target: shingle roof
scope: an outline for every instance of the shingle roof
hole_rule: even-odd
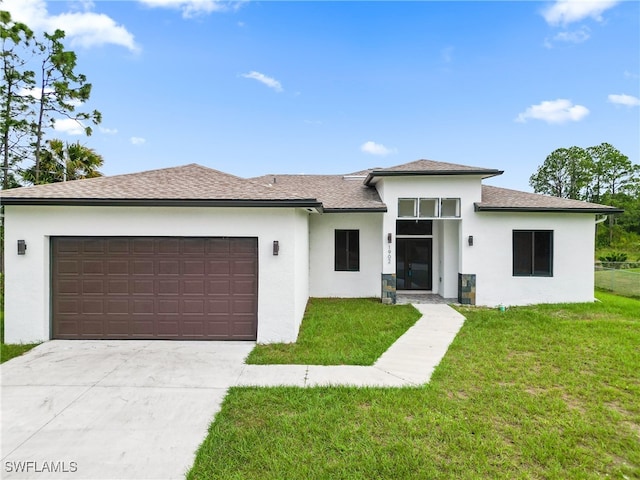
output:
[[[155,170],[137,173],[87,179],[6,190],[0,192],[0,201],[4,204],[76,204],[104,203],[119,204],[152,203],[157,205],[175,203],[205,203],[209,204],[234,201],[244,204],[250,202],[300,204],[301,206],[318,204],[312,196],[295,194],[286,189],[275,189],[266,185],[195,164]]]
[[[564,212],[605,213],[619,213],[623,210],[608,206],[575,200],[556,197],[513,190],[492,186],[482,185],[482,198],[481,202],[476,202],[474,206],[476,211],[507,211],[530,212],[547,212],[551,211]]]
[[[375,187],[365,186],[362,182],[364,175],[358,174],[343,175],[266,175],[252,180],[271,185],[275,190],[283,188],[289,191],[302,192],[312,196],[322,202],[324,211],[386,211],[386,206],[381,200]]]
[[[422,159],[411,162],[386,168],[378,168],[370,170],[364,184],[370,184],[376,177],[393,176],[439,175],[481,175],[485,178],[503,174],[501,170],[478,167]]]

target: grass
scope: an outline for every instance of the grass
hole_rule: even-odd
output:
[[[313,298],[309,301],[296,343],[257,345],[247,359],[247,363],[262,364],[370,365],[396,341],[420,317],[420,313],[411,305],[384,305],[377,299],[351,299]]]
[[[272,479],[341,478],[346,479],[401,478],[509,479],[516,478],[640,478],[640,348],[640,301],[599,292],[601,303],[549,305],[512,308],[505,312],[476,308],[461,309],[467,320],[428,385],[417,388],[232,388],[198,452],[188,479],[228,479],[249,478]]]

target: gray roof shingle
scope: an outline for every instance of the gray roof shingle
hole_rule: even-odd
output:
[[[364,175],[355,174],[343,175],[267,175],[252,179],[267,184],[277,190],[281,188],[296,192],[304,192],[319,200],[323,205],[325,211],[345,211],[349,210],[366,211],[386,211],[386,206],[381,200],[376,189],[363,184]]]
[[[422,159],[411,162],[386,168],[377,168],[370,170],[365,181],[367,185],[373,182],[376,177],[393,176],[439,175],[480,175],[484,178],[503,174],[501,170],[478,167]]]
[[[569,199],[513,190],[499,187],[482,185],[482,198],[481,202],[475,202],[475,211],[512,211],[547,212],[551,211],[564,212],[605,213],[619,213],[623,210],[608,206]]]
[[[0,192],[0,201],[5,204],[34,203],[44,204],[67,203],[87,203],[87,201],[109,201],[117,203],[129,203],[136,201],[212,202],[220,201],[263,202],[317,203],[313,197],[292,193],[286,189],[275,189],[266,185],[195,164],[155,170],[136,173],[87,179],[12,189]]]

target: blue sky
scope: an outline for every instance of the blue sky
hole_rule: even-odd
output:
[[[576,145],[585,147],[609,141],[636,163],[640,163],[640,1],[400,2],[225,2],[209,0],[77,1],[5,0],[0,6],[35,29],[63,28],[68,34],[66,45],[78,52],[78,72],[84,73],[93,85],[92,101],[83,107],[102,111],[103,122],[88,139],[77,134],[75,126],[61,122],[55,136],[68,141],[79,140],[105,157],[104,173],[111,175],[195,163],[246,177],[272,173],[348,173],[370,167],[395,165],[423,158],[506,170],[490,184],[529,191],[528,178],[554,149]]]

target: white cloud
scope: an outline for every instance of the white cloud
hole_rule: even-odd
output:
[[[382,144],[375,143],[374,141],[368,141],[360,146],[360,150],[365,153],[368,153],[374,155],[384,156],[392,153],[396,153],[396,149],[390,149],[386,147]]]
[[[574,105],[570,100],[564,99],[559,99],[550,101],[544,101],[537,105],[530,106],[515,119],[516,122],[524,123],[529,119],[541,120],[551,124],[561,124],[570,121],[580,121],[589,114],[589,110],[585,106],[579,105]]]
[[[624,78],[628,79],[632,79],[635,80],[640,79],[640,75],[639,74],[635,74],[631,72],[627,71],[625,71],[624,74]]]
[[[141,137],[135,137],[135,136],[130,138],[130,142],[134,145],[141,145],[146,143],[146,139]]]
[[[608,97],[609,102],[620,105],[631,107],[636,106],[640,106],[640,98],[633,96],[625,94],[609,94]]]
[[[167,8],[181,10],[183,18],[193,18],[199,15],[208,14],[214,12],[228,10],[228,5],[219,0],[139,0],[140,2],[149,7],[156,8]]]
[[[241,74],[242,77],[256,80],[273,89],[278,92],[282,92],[283,88],[280,82],[273,78],[256,71],[252,71],[248,73]]]
[[[602,13],[607,10],[615,6],[620,0],[557,0],[556,2],[542,11],[542,14],[548,24],[553,25],[566,25],[583,20],[587,18],[591,18],[597,21],[602,21]]]
[[[118,130],[116,129],[112,129],[101,126],[99,126],[99,131],[104,134],[111,135],[117,134]]]
[[[140,50],[134,40],[134,36],[123,26],[117,24],[110,16],[89,11],[94,6],[93,2],[86,1],[81,4],[83,12],[74,7],[74,11],[53,16],[48,13],[45,0],[3,0],[2,9],[9,11],[13,19],[25,23],[35,30],[52,32],[56,29],[64,30],[71,47],[81,47],[88,48],[101,45],[110,44],[122,46],[134,52]]]
[[[578,44],[584,42],[590,38],[590,31],[588,27],[582,26],[579,30],[571,31],[565,31],[557,33],[553,38],[554,41],[571,43]]]
[[[70,135],[85,135],[85,128],[79,121],[71,119],[66,118],[64,119],[55,119],[54,125],[54,129],[58,132],[64,133]]]

